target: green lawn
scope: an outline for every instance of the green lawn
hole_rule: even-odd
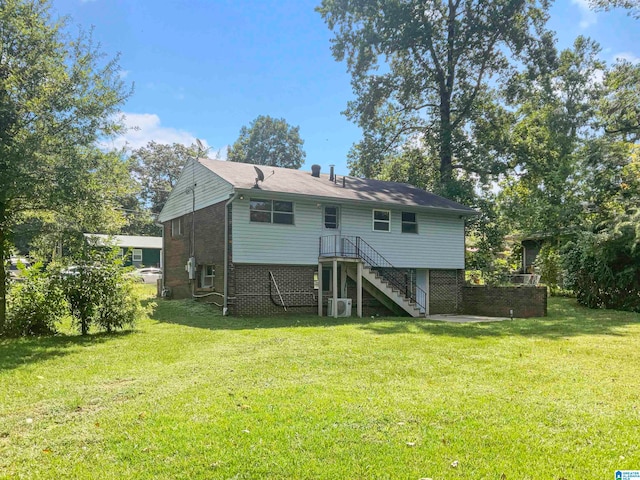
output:
[[[153,318],[140,322],[137,330],[113,335],[70,336],[36,339],[0,340],[0,477],[23,478],[172,479],[176,478],[441,479],[613,479],[615,469],[640,469],[640,315],[578,308],[572,300],[551,299],[549,318],[485,324],[449,324],[407,319],[227,318],[212,315],[206,306],[160,301]]]

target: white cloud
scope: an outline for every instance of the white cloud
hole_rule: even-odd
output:
[[[103,143],[103,147],[119,149],[125,147],[129,150],[136,149],[145,146],[151,141],[162,144],[169,144],[178,143],[190,146],[196,142],[196,136],[190,132],[169,127],[163,126],[158,115],[149,113],[123,113],[124,123],[126,129],[126,133],[109,141]],[[205,147],[209,147],[205,140],[201,140]]]
[[[597,16],[595,12],[590,9],[589,2],[588,0],[571,0],[571,4],[577,5],[580,12],[580,22],[579,24],[580,28],[585,29],[597,22]]]
[[[627,61],[633,64],[637,64],[640,63],[640,57],[630,52],[619,52],[621,53],[617,53],[614,57],[615,61]]]
[[[128,70],[120,70],[118,73],[120,79],[124,79],[129,75],[130,71]]]

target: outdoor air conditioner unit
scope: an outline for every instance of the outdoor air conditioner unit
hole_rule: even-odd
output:
[[[352,310],[352,298],[337,298],[337,317],[350,317]],[[333,298],[328,298],[328,316],[333,316]]]

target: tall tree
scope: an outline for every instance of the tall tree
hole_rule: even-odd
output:
[[[101,203],[95,181],[96,158],[94,144],[101,135],[109,135],[118,129],[116,111],[129,94],[121,81],[117,59],[106,61],[93,43],[90,35],[82,34],[77,38],[71,38],[66,32],[65,20],[52,20],[49,1],[43,0],[3,0],[0,4],[0,113],[0,259],[6,258],[11,232],[22,214],[37,211],[58,211],[83,199],[94,199],[93,205]],[[0,330],[4,324],[6,311],[6,281],[4,268],[0,268]]]
[[[175,185],[182,170],[188,159],[197,157],[198,149],[196,145],[186,146],[176,143],[169,145],[161,144],[151,141],[144,147],[134,150],[131,155],[131,169],[141,188],[140,196],[144,204],[148,206],[154,215],[160,213],[172,189]]]
[[[597,10],[601,10],[608,11],[614,8],[620,8],[628,10],[628,15],[640,19],[640,0],[590,0],[589,3],[591,7]]]
[[[564,232],[571,228],[579,228],[583,209],[585,170],[584,151],[596,130],[596,107],[602,94],[601,85],[595,81],[596,73],[605,67],[598,57],[599,47],[595,42],[579,36],[572,48],[558,53],[552,45],[544,52],[540,52],[547,60],[536,59],[535,65],[529,70],[514,78],[507,92],[510,101],[517,109],[517,122],[513,128],[510,140],[510,149],[518,168],[516,175],[511,176],[505,181],[499,198],[504,217],[508,218],[513,228],[526,234],[541,233],[552,235]]]
[[[228,149],[228,161],[240,162],[271,166],[299,169],[304,162],[306,155],[302,147],[304,142],[300,136],[298,126],[292,127],[283,119],[275,119],[269,116],[258,116],[248,127],[242,126],[239,137],[233,145]]]
[[[627,61],[619,61],[605,75],[604,84],[608,92],[603,98],[600,105],[600,114],[606,133],[622,137],[628,141],[640,141],[640,64],[633,64]]]
[[[496,116],[497,123],[506,112],[494,111],[490,86],[511,72],[509,56],[518,57],[531,45],[546,21],[547,0],[499,0],[488,2],[481,0],[324,0],[317,9],[335,35],[332,48],[335,60],[346,61],[356,99],[349,104],[345,114],[364,130],[364,140],[356,146],[350,163],[353,173],[376,177],[385,152],[393,151],[408,140],[422,144],[438,164],[438,191],[450,197],[458,197],[456,185],[457,172],[482,175],[499,173],[504,167],[487,158],[476,155],[478,139],[473,136],[473,131],[483,120]]]

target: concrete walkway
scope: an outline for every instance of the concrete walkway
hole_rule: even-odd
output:
[[[446,322],[453,323],[472,323],[495,322],[509,320],[509,318],[503,317],[490,317],[484,316],[462,315],[444,314],[439,315],[434,315],[426,316],[426,319]]]

